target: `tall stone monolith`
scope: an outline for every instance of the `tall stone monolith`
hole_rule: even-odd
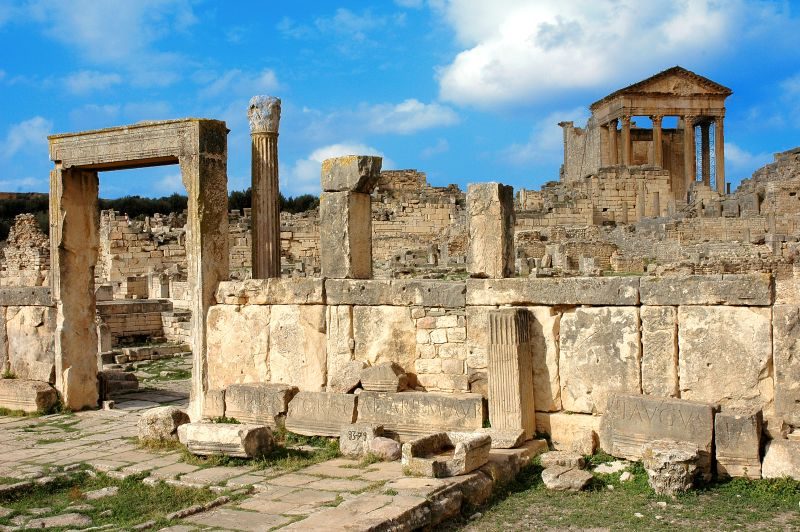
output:
[[[497,278],[512,277],[514,273],[514,228],[515,218],[513,200],[513,187],[495,183],[469,184],[467,197],[469,246],[467,261],[468,271],[472,277],[483,278]]]

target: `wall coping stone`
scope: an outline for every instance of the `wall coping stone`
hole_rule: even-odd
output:
[[[567,278],[520,278],[498,279],[467,279],[467,305],[583,305],[606,306],[634,306],[639,304],[639,277],[571,277]]]
[[[0,290],[0,306],[43,306],[54,307],[55,303],[52,296],[50,287],[2,287]]]
[[[774,299],[774,282],[771,274],[730,274],[706,276],[702,275],[655,277],[642,277],[640,284],[640,296],[643,305],[713,305],[736,306],[771,306]]]

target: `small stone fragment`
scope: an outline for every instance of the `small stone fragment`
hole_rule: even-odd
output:
[[[91,519],[85,515],[74,513],[66,513],[61,515],[44,518],[35,518],[27,522],[24,529],[68,528],[69,527],[85,527],[91,524]]]
[[[370,448],[371,453],[380,457],[385,461],[395,461],[401,458],[401,446],[399,442],[385,437],[376,437],[371,441]]]
[[[556,466],[543,469],[542,476],[543,482],[548,489],[559,491],[579,491],[585,488],[589,483],[593,477],[589,472],[574,467]]]
[[[403,391],[408,387],[408,377],[402,367],[393,362],[385,362],[377,365],[365,368],[361,372],[360,380],[362,388],[366,391],[382,392],[391,393]]]
[[[183,437],[188,450],[194,454],[201,455],[224,455],[245,458],[249,458],[266,455],[272,448],[273,442],[271,430],[266,426],[242,424],[204,423],[190,423],[182,426]]]
[[[695,443],[678,442],[667,440],[657,440],[643,445],[642,452],[642,463],[648,474],[648,483],[658,495],[672,495],[692,489],[698,470],[699,450]]]
[[[329,377],[327,387],[327,392],[338,393],[352,393],[358,386],[361,379],[361,372],[366,366],[365,362],[358,360],[351,360],[336,369]]]
[[[630,472],[626,471],[620,475],[620,482],[626,482],[632,480],[633,476]]]
[[[510,449],[520,447],[526,440],[526,434],[524,429],[512,430],[505,430],[493,428],[484,428],[479,431],[488,434],[491,438],[491,447],[494,449]]]
[[[630,462],[617,460],[618,461],[614,461],[600,464],[594,468],[594,473],[607,474],[611,474],[621,472],[630,466]]]
[[[342,427],[339,439],[339,445],[341,454],[345,456],[356,457],[360,457],[366,455],[370,450],[371,444],[373,439],[383,434],[383,427],[378,425],[374,425],[362,423],[356,423],[351,425]]]
[[[165,406],[151,409],[144,412],[137,424],[138,430],[138,436],[140,441],[178,441],[177,430],[179,426],[190,422],[189,416],[185,412],[174,406]]]
[[[119,491],[119,487],[115,486],[110,486],[108,487],[84,493],[84,497],[88,500],[95,500],[107,497],[116,495]]]
[[[565,451],[552,451],[540,454],[540,462],[543,468],[548,468],[558,466],[576,468],[583,468],[585,465],[584,457],[578,454]]]

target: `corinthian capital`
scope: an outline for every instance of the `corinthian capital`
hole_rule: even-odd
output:
[[[251,98],[248,109],[248,117],[250,125],[251,134],[260,133],[268,133],[277,134],[279,127],[281,107],[281,100],[276,97],[259,95]]]

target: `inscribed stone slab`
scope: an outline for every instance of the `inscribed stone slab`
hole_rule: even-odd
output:
[[[343,426],[350,425],[356,421],[357,412],[356,407],[360,396],[352,394],[343,394],[320,392],[309,392],[301,391],[290,401],[286,423],[287,430],[301,435],[339,437]]]

